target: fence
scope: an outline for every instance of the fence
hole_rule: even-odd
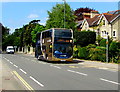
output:
[[[30,54],[34,54],[35,52],[35,48],[33,47],[21,47],[23,48],[18,47],[16,50],[16,52],[21,53]]]

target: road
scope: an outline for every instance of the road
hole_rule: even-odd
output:
[[[69,64],[63,63],[55,63],[51,62],[39,61],[35,58],[33,56],[22,54],[3,54],[2,57],[2,62],[4,62],[11,68],[13,72],[12,72],[19,80],[21,84],[25,86],[27,90],[118,90],[118,85],[119,87],[120,83],[118,83],[118,72],[116,71],[110,71],[108,70],[91,67],[86,67],[82,62],[78,63],[67,63]]]

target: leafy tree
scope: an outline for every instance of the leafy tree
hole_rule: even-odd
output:
[[[84,13],[90,13],[91,11],[95,11],[95,10],[87,7],[85,8],[79,8],[74,11],[74,16],[75,14],[76,18],[77,21],[85,19],[84,18],[83,12]],[[91,16],[86,16],[89,17]]]
[[[51,11],[48,11],[49,18],[48,19],[46,23],[46,28],[64,28],[64,5],[65,5],[65,28],[72,29],[74,30],[75,28],[75,24],[74,20],[75,22],[75,17],[72,10],[68,4],[66,3],[64,4],[58,4],[57,3],[55,7],[53,7]]]
[[[38,22],[41,20],[31,20],[33,21],[29,22],[30,23],[24,26],[23,27],[23,45],[26,46],[34,46],[36,44],[32,41],[32,37],[31,32],[35,29],[38,24]]]
[[[5,50],[7,45],[6,43],[7,37],[8,39],[10,29],[7,27],[2,26],[2,25],[1,23],[2,35],[2,50]]]
[[[36,40],[36,35],[37,33],[45,30],[45,27],[43,25],[37,24],[31,33],[32,38],[32,42],[34,42],[35,44]]]

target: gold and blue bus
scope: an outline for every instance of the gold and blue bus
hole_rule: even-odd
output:
[[[53,28],[37,33],[36,37],[36,41],[35,56],[36,58],[49,61],[72,61],[73,59],[73,31],[72,29],[58,28]]]

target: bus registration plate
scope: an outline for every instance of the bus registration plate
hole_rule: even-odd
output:
[[[62,61],[67,61],[65,60],[59,60]]]

